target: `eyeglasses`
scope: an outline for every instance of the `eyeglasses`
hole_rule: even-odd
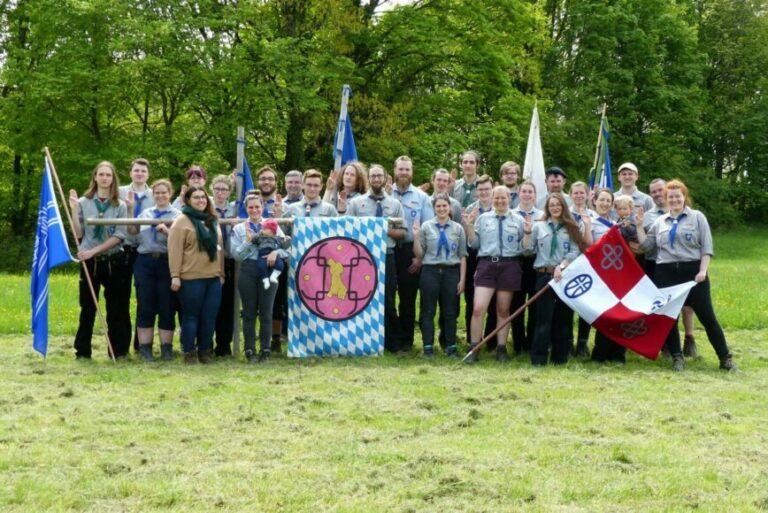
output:
[[[229,188],[219,187],[215,187],[214,186],[213,191],[218,192],[230,192],[230,190]]]
[[[273,177],[259,177],[258,180],[260,182],[274,182],[277,180]]]

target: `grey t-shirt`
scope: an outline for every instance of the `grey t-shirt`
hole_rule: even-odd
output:
[[[85,219],[94,218],[127,218],[127,209],[125,204],[121,199],[118,206],[110,203],[109,207],[101,214],[96,205],[97,198],[90,199],[83,196],[79,198],[78,218],[83,231],[83,237],[78,249],[85,250],[91,249],[101,244],[113,236],[125,241],[127,234],[127,230],[126,226],[118,226],[114,225],[102,226],[102,231],[95,225],[87,225],[84,223]],[[119,243],[102,254],[107,255],[112,255],[123,251]],[[101,236],[97,236],[98,231],[101,231]]]

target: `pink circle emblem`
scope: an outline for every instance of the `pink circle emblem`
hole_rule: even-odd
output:
[[[366,308],[373,298],[377,288],[378,276],[376,264],[371,253],[364,245],[353,239],[344,237],[335,237],[317,242],[308,249],[297,265],[295,277],[297,292],[302,303],[317,316],[330,321],[346,320],[357,315]]]

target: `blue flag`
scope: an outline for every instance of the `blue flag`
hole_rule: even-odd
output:
[[[53,184],[47,160],[44,167],[33,261],[31,273],[31,289],[33,348],[44,356],[47,354],[48,338],[48,279],[50,270],[64,263],[75,261],[70,253],[60,213],[53,192]]]
[[[589,184],[590,189],[603,188],[607,188],[613,191],[613,185],[611,163],[609,144],[610,135],[608,121],[604,115],[601,119],[600,134],[597,152],[597,167],[590,171]]]
[[[243,179],[243,184],[240,196],[237,200],[238,212],[238,218],[246,218],[248,217],[245,205],[245,198],[249,190],[255,189],[255,187],[251,176],[251,172],[245,157],[243,159],[243,169],[242,173],[238,173],[238,177]]]
[[[342,99],[339,120],[338,119],[337,130],[334,139],[333,151],[334,165],[342,166],[349,162],[358,160],[351,122],[347,107],[349,97],[351,93],[351,89],[348,85],[344,85],[342,93]]]

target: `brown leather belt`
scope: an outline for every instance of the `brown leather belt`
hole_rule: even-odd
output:
[[[557,266],[550,266],[548,267],[542,267],[536,268],[536,271],[540,273],[549,274],[553,274],[556,267]]]

